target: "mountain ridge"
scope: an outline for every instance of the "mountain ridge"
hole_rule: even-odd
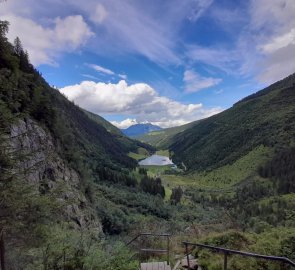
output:
[[[133,137],[141,135],[148,133],[152,131],[157,131],[162,129],[161,127],[154,125],[150,123],[142,123],[138,124],[132,125],[131,126],[125,129],[121,129],[121,130],[126,136]]]
[[[295,132],[294,128],[295,110],[295,73],[286,78],[252,95],[243,99],[235,104],[229,109],[203,120],[198,124],[173,137],[169,149],[173,154],[173,160],[179,163],[184,162],[189,171],[196,171],[206,169],[215,168],[222,165],[233,162],[257,146],[262,145],[273,147],[289,147],[292,143]]]
[[[168,148],[171,143],[172,138],[177,134],[182,132],[187,129],[197,124],[197,123],[202,120],[198,120],[183,125],[169,128],[165,128],[158,131],[152,131],[148,133],[141,135],[135,136],[134,139],[136,139],[145,143],[148,143],[155,147],[159,149],[168,149]]]

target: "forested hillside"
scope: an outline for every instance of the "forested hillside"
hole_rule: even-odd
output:
[[[153,131],[143,135],[133,137],[136,139],[141,141],[145,143],[148,143],[155,147],[159,149],[167,149],[171,144],[173,141],[173,137],[177,134],[182,132],[187,129],[195,125],[200,121],[196,121],[183,125],[170,128],[166,128],[158,131]]]
[[[173,160],[179,163],[183,162],[189,171],[199,171],[217,168],[232,163],[260,145],[278,149],[287,148],[294,144],[295,126],[295,73],[285,79],[270,86],[265,89],[254,94],[237,103],[231,108],[217,115],[211,117],[202,121],[197,125],[174,137],[169,148],[173,155]]]
[[[98,239],[104,233],[117,234],[128,229],[129,220],[137,220],[133,211],[122,205],[131,203],[120,198],[137,193],[137,198],[141,203],[141,212],[152,217],[168,217],[162,212],[165,207],[161,198],[157,205],[149,199],[149,193],[140,188],[140,180],[145,177],[136,171],[137,162],[128,156],[129,152],[147,147],[146,151],[153,151],[152,147],[125,137],[114,128],[108,132],[107,128],[112,126],[97,120],[100,116],[90,115],[68,100],[56,89],[51,88],[36,69],[30,64],[29,57],[18,38],[11,44],[7,41],[8,22],[0,21],[0,140],[1,147],[0,160],[0,243],[7,251],[5,255],[6,265],[13,269],[38,269],[42,267],[48,269],[58,269],[62,263],[66,269],[89,269],[99,263],[106,269],[111,266],[107,252],[107,243],[102,247]],[[120,248],[118,256],[125,252],[125,248]],[[121,258],[120,264],[123,268],[125,258]],[[106,189],[112,183],[112,189]],[[134,261],[127,261],[126,266]],[[66,255],[66,260],[61,258]]]
[[[100,117],[84,111],[61,95],[58,90],[50,87],[38,71],[30,64],[29,57],[18,38],[13,45],[7,41],[8,22],[0,21],[0,162],[0,252],[5,261],[0,262],[10,269],[136,269],[138,265],[137,258],[130,258],[130,252],[118,238],[109,238],[114,235],[133,234],[143,230],[160,230],[174,232],[182,231],[193,219],[202,222],[217,218],[221,214],[216,208],[207,219],[204,209],[199,205],[184,205],[173,203],[165,192],[161,178],[148,175],[146,170],[136,168],[137,162],[128,156],[137,152],[146,153],[154,151],[152,147],[126,137]]]
[[[144,151],[148,154],[154,152],[154,147],[149,144],[140,141],[135,139],[136,138],[132,139],[123,134],[121,130],[113,125],[102,117],[93,113],[83,110],[87,115],[87,116],[98,124],[102,126],[109,132],[120,142],[122,147],[124,148],[127,153],[130,152],[138,154],[138,152],[142,151],[144,148]]]
[[[170,153],[183,170],[155,166],[139,168],[134,158],[141,158],[154,151],[153,147],[126,137],[115,127],[99,116],[83,110],[65,98],[57,89],[51,88],[38,71],[30,64],[29,56],[17,37],[13,45],[5,38],[9,27],[8,22],[0,21],[0,244],[1,263],[8,269],[90,269],[121,270],[138,269],[138,260],[134,253],[139,248],[129,249],[123,244],[140,232],[170,232],[173,236],[171,242],[171,259],[173,263],[183,252],[180,241],[187,240],[287,257],[294,260],[295,196],[294,176],[295,100],[295,74],[235,104],[231,109],[209,118],[180,127],[168,129],[155,136],[156,140],[143,140],[161,148],[170,147]],[[269,269],[280,270],[284,266],[258,261],[229,258],[229,266],[233,269]],[[221,269],[220,257],[195,249],[203,270]]]

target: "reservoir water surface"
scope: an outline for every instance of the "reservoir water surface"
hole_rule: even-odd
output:
[[[140,161],[139,164],[140,165],[145,166],[150,165],[161,166],[170,165],[174,165],[174,164],[170,158],[169,160],[169,157],[158,155],[153,155],[145,159]]]

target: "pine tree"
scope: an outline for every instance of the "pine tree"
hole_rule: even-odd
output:
[[[172,193],[170,199],[170,200],[172,204],[176,204],[180,203],[183,193],[182,189],[180,188],[182,187],[176,187],[178,188],[174,188],[172,189]]]
[[[21,42],[19,38],[20,37],[16,37],[14,41],[14,50],[16,54],[16,55],[20,56],[23,52],[24,53],[23,47]]]

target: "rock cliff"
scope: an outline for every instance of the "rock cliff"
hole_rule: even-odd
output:
[[[58,144],[54,139],[50,132],[35,121],[30,118],[17,121],[11,128],[10,139],[9,141],[12,155],[17,156],[17,165],[15,168],[16,173],[24,177],[29,181],[31,185],[42,194],[48,194],[61,203],[62,207],[62,218],[66,221],[70,221],[74,227],[84,229],[90,228],[96,229],[98,233],[102,231],[101,225],[95,214],[89,202],[80,189],[81,185],[81,179],[79,175],[58,153]]]

